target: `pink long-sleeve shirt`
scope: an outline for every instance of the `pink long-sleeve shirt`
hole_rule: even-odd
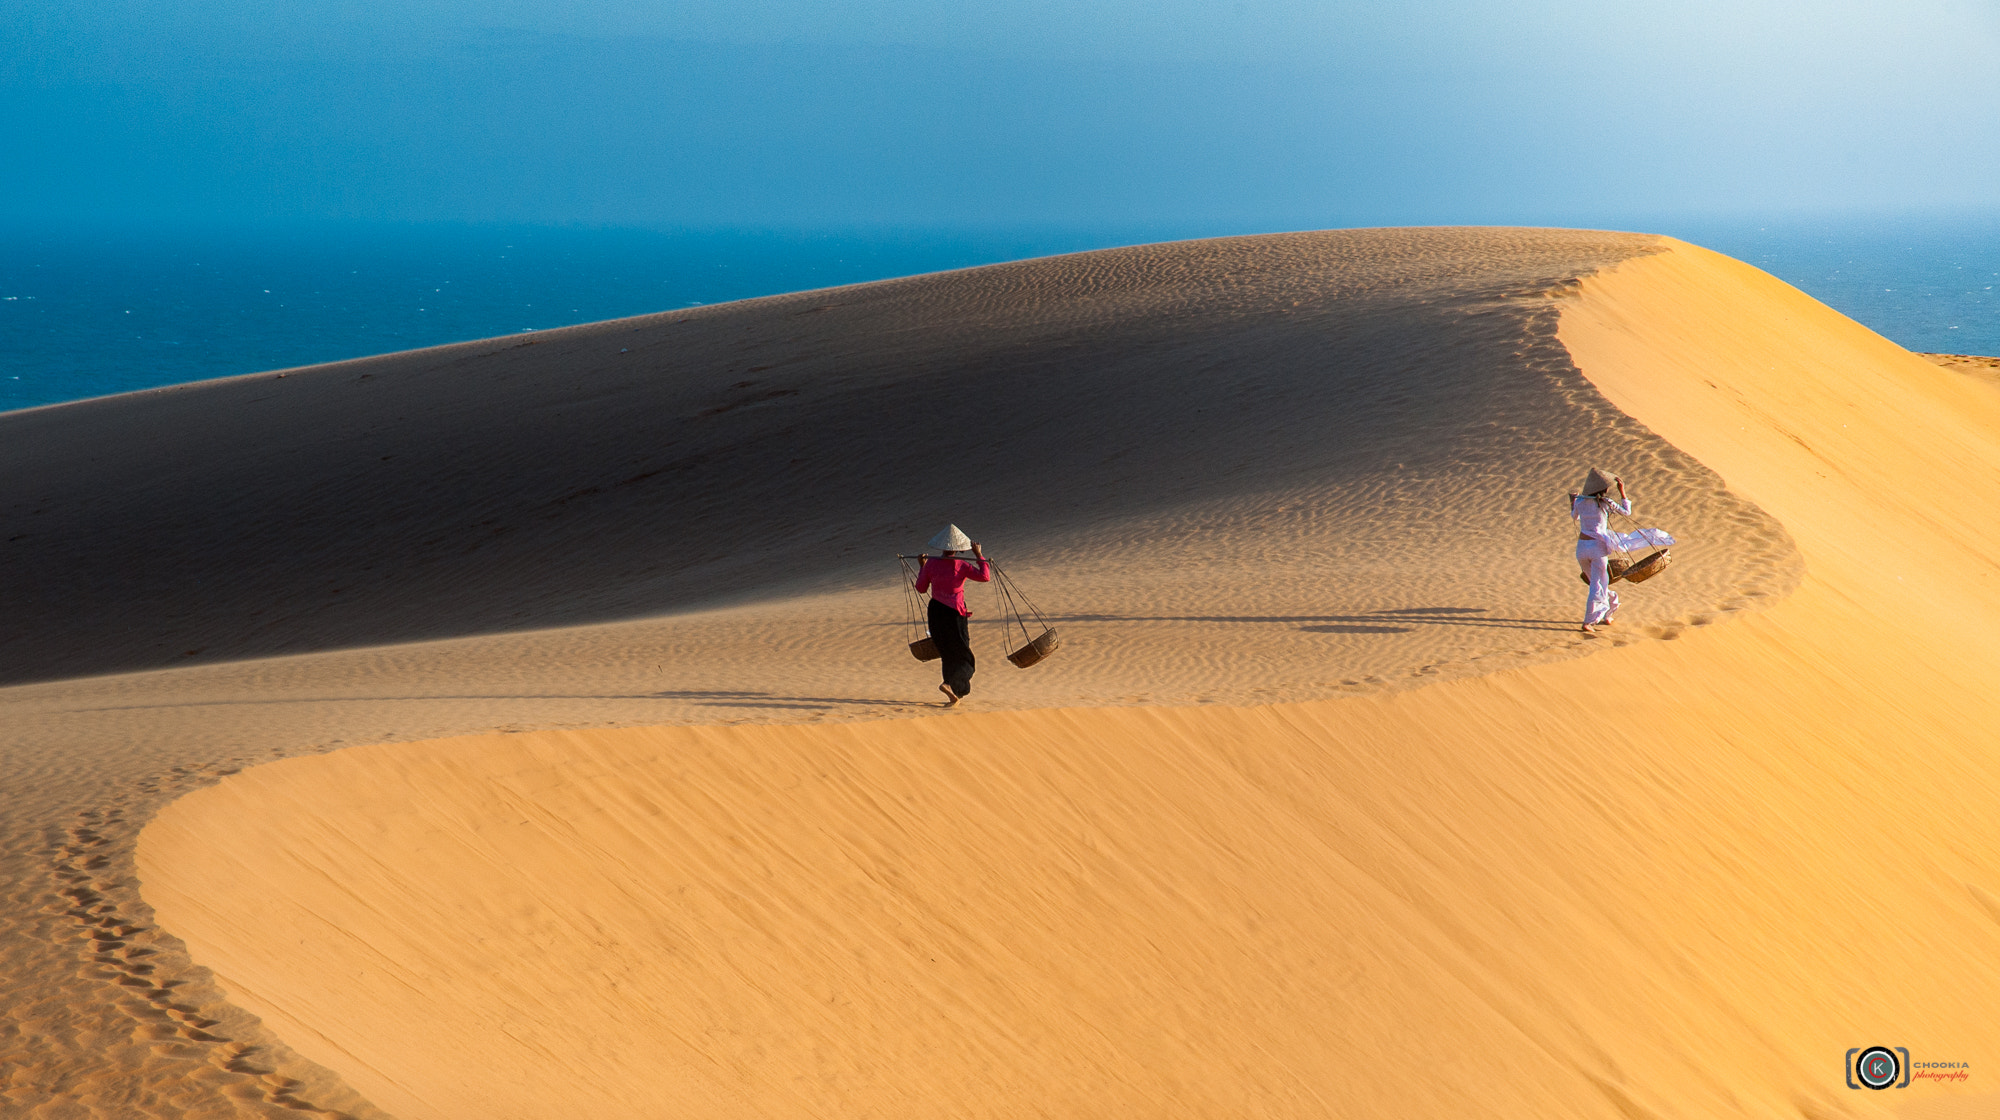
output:
[[[964,599],[963,585],[968,580],[979,582],[990,582],[989,563],[983,558],[976,563],[955,558],[933,557],[924,562],[914,586],[919,593],[928,591],[935,600],[945,603],[962,615],[970,615]]]

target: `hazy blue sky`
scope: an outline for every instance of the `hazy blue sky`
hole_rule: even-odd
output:
[[[1269,226],[1466,222],[1615,224],[1645,215],[2000,208],[2000,4],[1992,0],[1737,0],[1352,3],[1293,0],[374,0],[0,0],[0,210],[13,217],[104,220],[329,218],[757,225],[1208,221]]]

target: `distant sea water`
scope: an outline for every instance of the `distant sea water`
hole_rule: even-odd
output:
[[[1081,250],[1252,230],[1162,225],[1113,229],[842,231],[838,232],[664,231],[492,226],[322,226],[226,231],[0,231],[0,411],[166,385],[747,298]],[[1679,236],[1758,265],[1912,350],[2000,354],[2000,220],[1856,221],[1813,223],[1651,223],[1625,226]]]

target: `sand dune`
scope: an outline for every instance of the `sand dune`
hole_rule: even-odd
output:
[[[40,409],[0,416],[0,538],[11,577],[0,588],[0,681],[15,682],[594,622],[886,585],[886,555],[921,541],[948,519],[972,527],[1068,611],[1094,617],[1343,615],[1387,608],[1474,606],[1534,621],[1569,614],[1562,585],[1531,576],[1496,596],[1492,569],[1458,577],[1455,563],[1483,556],[1512,571],[1559,533],[1573,464],[1597,456],[1645,477],[1650,511],[1675,520],[1698,549],[1753,535],[1758,547],[1718,550],[1683,596],[1660,599],[1659,619],[1789,585],[1783,532],[1725,493],[1711,474],[1602,404],[1554,341],[1552,292],[1653,242],[1626,234],[1428,230],[1332,232],[1137,247],[766,299]],[[1295,593],[1243,583],[1237,571],[1281,558],[1307,579],[1371,590],[1301,610]],[[1354,679],[1518,644],[1455,640],[1433,627],[1438,643]],[[1108,555],[1149,569],[1133,594],[1102,596],[1088,578]]]
[[[1967,568],[1932,545],[1963,504],[1982,506],[2000,444],[2000,397],[1898,350],[1750,269],[1677,245],[1587,280],[1562,320],[1562,340],[1607,395],[1772,510],[1800,543],[1810,574],[1788,602],[1725,628],[1397,696],[1247,709],[1022,713],[850,727],[554,733],[363,749],[257,769],[173,805],[145,835],[141,856],[154,906],[279,1031],[398,1115],[865,1114],[1595,1115],[1868,1114],[1837,1078],[1844,1049],[1889,1036],[1934,1059],[1991,1053],[2000,983],[2000,769],[1986,753],[1997,711],[1988,598],[1938,595],[1937,580]],[[1960,538],[1983,570],[1991,530]],[[1866,984],[1885,960],[1898,962],[1893,984]],[[1931,480],[1963,482],[1947,510]]]
[[[386,528],[357,534],[393,579],[364,599],[300,604],[278,634],[196,655],[338,651],[7,688],[9,870],[24,869],[5,966],[19,993],[0,1039],[21,1068],[6,1098],[50,1116],[86,1097],[107,1114],[262,1114],[301,1104],[368,1117],[772,1114],[1861,1116],[1965,1104],[1982,1089],[2000,970],[1999,768],[1986,756],[1996,684],[1982,524],[2000,406],[1991,386],[1910,355],[1751,268],[1666,239],[1553,231],[1372,231],[1147,248],[906,281],[867,330],[815,340],[876,349],[880,397],[821,350],[829,416],[871,401],[888,419],[824,438],[887,455],[936,416],[890,404],[939,378],[954,343],[880,342],[933,317],[965,323],[952,337],[1012,339],[987,369],[1048,368],[1019,399],[959,414],[981,520],[841,473],[755,454],[700,482],[747,498],[622,494],[499,553],[397,552]],[[916,535],[945,512],[1000,543],[1075,638],[1054,663],[1023,674],[985,659],[974,710],[915,720],[929,673],[900,653],[877,536]],[[151,631],[234,639],[242,613],[297,596],[273,522],[169,487],[154,495],[216,528],[187,562],[261,588],[172,620],[127,596],[128,621],[78,612],[81,639],[15,679],[147,662]],[[1583,640],[1561,496],[1588,458],[1623,470],[1647,515],[1689,540],[1671,575],[1637,590],[1613,637]],[[481,409],[437,389],[422,420],[493,472],[445,489],[506,505],[510,476],[574,483],[645,440],[646,423],[615,424],[654,384],[575,428],[616,430],[561,469],[487,439]],[[1871,1095],[1840,1083],[1844,1050],[1885,1041],[1974,1067],[1968,1084]],[[860,557],[792,570],[751,498],[796,493],[809,552]],[[783,342],[786,319],[763,301],[715,312],[714,354]],[[773,397],[715,440],[768,449],[807,437]],[[454,502],[400,490],[410,521],[460,531]],[[495,596],[535,599],[544,630],[506,634]],[[104,506],[66,515],[84,539],[125,540]],[[301,493],[335,521],[371,506],[337,487]],[[840,517],[895,498],[914,512],[865,530]],[[723,375],[694,362],[651,375],[679,387]],[[572,356],[640,323],[579,329]],[[550,386],[568,361],[517,369]],[[485,634],[375,649],[364,641]]]

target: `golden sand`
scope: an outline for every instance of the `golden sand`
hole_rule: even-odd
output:
[[[1276,257],[1155,246],[1139,276],[1188,263],[1202,299],[1077,312],[1107,291],[1061,288],[1063,261],[1037,262],[1057,353],[1073,313],[1149,340],[1129,386],[1167,375],[1197,400],[1109,397],[1165,416],[1137,422],[1125,450],[1208,466],[1121,515],[1114,486],[1084,520],[1037,538],[1022,507],[1018,571],[1060,602],[1080,640],[1028,674],[985,659],[971,710],[914,719],[929,670],[897,653],[888,587],[811,587],[659,619],[36,685],[0,693],[31,788],[8,798],[41,816],[47,850],[9,850],[70,891],[18,945],[73,945],[83,976],[25,981],[40,1016],[6,1043],[36,1063],[11,1098],[56,1116],[62,1088],[125,1075],[155,1111],[311,1105],[412,1117],[703,1115],[1859,1116],[1969,1106],[2000,1030],[1999,767],[1987,755],[1996,697],[1984,524],[2000,409],[1991,386],[1916,358],[1748,266],[1666,239],[1508,231],[1409,231],[1289,242]],[[1611,638],[1582,639],[1562,494],[1592,459],[1632,479],[1644,516],[1689,540],[1674,570],[1636,590]],[[1245,450],[1234,475],[1208,442],[1153,448],[1180,423],[1272,388],[1312,424]],[[1967,1084],[1872,1095],[1842,1085],[1841,1054],[1876,1042],[1973,1065]],[[429,737],[513,725],[520,731],[351,748],[243,770],[162,810],[137,844],[143,901],[128,878],[133,825],[173,792],[249,761],[360,740]],[[1243,296],[1243,258],[1349,276],[1299,323],[1285,281]],[[46,1040],[53,1027],[111,1042],[96,1064]],[[1037,485],[1084,485],[1103,464],[1073,460]],[[466,634],[487,624],[441,603],[428,623]],[[992,435],[991,471],[1041,469]],[[1032,410],[979,431],[1017,437],[1045,414]],[[1124,413],[1099,409],[1089,423],[1122,439]],[[1230,315],[1204,320],[1199,308],[1233,291]]]

